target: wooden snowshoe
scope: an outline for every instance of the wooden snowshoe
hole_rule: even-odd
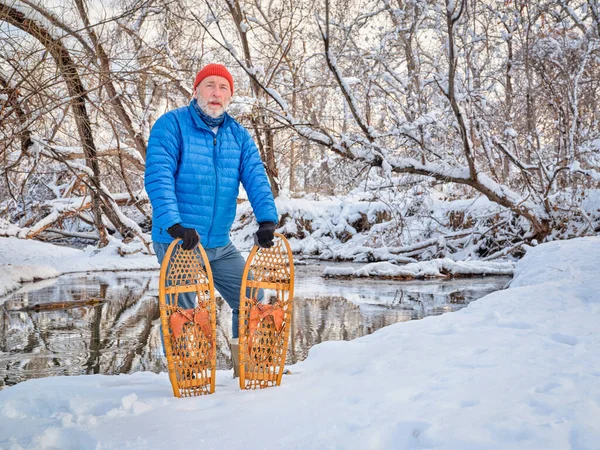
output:
[[[291,248],[284,236],[275,233],[275,245],[268,249],[254,246],[247,260],[242,280],[239,317],[239,380],[241,389],[257,389],[280,385],[285,363],[292,317],[294,282],[294,268]],[[264,289],[265,300],[271,297],[275,300],[269,304],[263,304],[258,301],[259,289]]]
[[[212,274],[206,253],[200,244],[194,249],[189,251],[182,250],[179,238],[169,246],[161,266],[159,286],[159,302],[161,322],[170,380],[175,397],[187,397],[214,393],[215,388],[216,358],[216,307]],[[178,296],[186,292],[195,292],[197,297],[196,309],[183,309],[178,306]]]

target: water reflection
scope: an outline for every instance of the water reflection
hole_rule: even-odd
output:
[[[0,389],[27,379],[58,375],[131,373],[137,371],[166,371],[160,348],[159,314],[157,296],[158,272],[122,272],[65,275],[57,279],[28,285],[0,301]],[[378,329],[391,324],[460,309],[470,302],[504,286],[509,281],[507,277],[439,282],[404,282],[357,280],[324,280],[319,277],[322,266],[297,266],[296,298],[288,364],[305,359],[312,345],[328,340],[350,340],[373,332]],[[231,309],[218,297],[217,365],[219,369],[231,368],[231,360],[227,343],[230,333]]]

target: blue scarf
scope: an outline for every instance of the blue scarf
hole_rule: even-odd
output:
[[[215,118],[208,115],[203,111],[198,104],[196,99],[192,99],[192,104],[195,110],[199,116],[211,129],[221,125],[225,118],[225,112],[219,116]]]

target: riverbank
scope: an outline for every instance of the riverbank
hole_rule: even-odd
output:
[[[160,268],[155,256],[138,253],[124,257],[120,256],[117,241],[101,250],[91,245],[82,250],[49,244],[33,240],[10,237],[0,237],[0,297],[20,288],[23,283],[56,277],[62,274],[71,273],[109,271],[142,270],[156,270]]]
[[[90,246],[82,250],[59,246],[32,240],[0,237],[0,297],[20,288],[22,283],[50,278],[69,273],[137,270],[156,270],[160,268],[155,256],[139,253],[123,256],[119,252],[119,246],[115,244],[100,249]],[[324,267],[323,276],[331,278],[345,278],[366,277],[395,279],[400,280],[457,276],[464,277],[488,275],[512,275],[516,263],[509,261],[488,262],[479,260],[462,262],[446,258],[401,265],[384,262],[368,264],[360,267],[348,267],[344,268]],[[244,244],[237,243],[238,248],[245,249]]]

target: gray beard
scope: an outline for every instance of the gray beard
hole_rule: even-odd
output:
[[[207,115],[213,118],[217,118],[221,116],[225,111],[226,110],[226,106],[224,104],[223,111],[224,112],[218,113],[218,114],[211,111],[208,107],[208,103],[203,100],[199,94],[197,98],[197,103],[201,110]]]

